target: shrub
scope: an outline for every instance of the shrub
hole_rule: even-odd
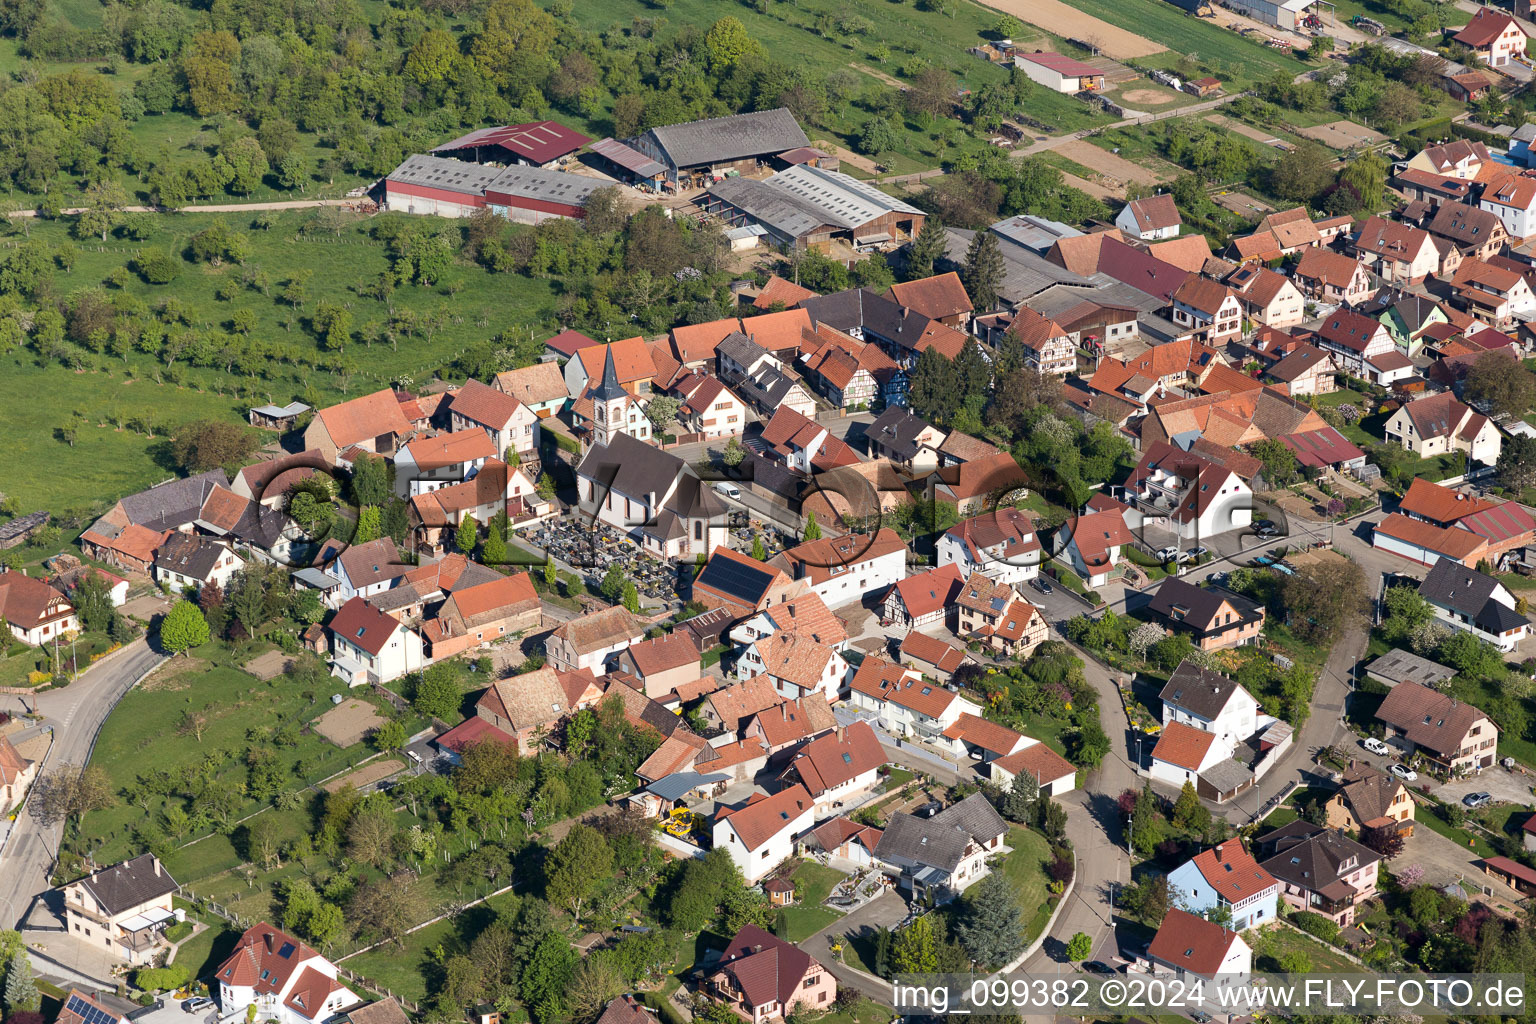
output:
[[[134,982],[136,986],[146,991],[166,991],[178,989],[185,985],[190,977],[188,968],[182,964],[174,964],[161,968],[141,968],[135,973]]]
[[[1331,945],[1337,943],[1340,929],[1338,924],[1321,915],[1307,911],[1296,912],[1291,918],[1291,922],[1304,931],[1318,938]]]

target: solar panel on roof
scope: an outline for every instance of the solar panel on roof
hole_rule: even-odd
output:
[[[77,995],[71,995],[66,1004],[66,1009],[80,1017],[87,1024],[117,1024],[117,1017],[88,1002]]]
[[[711,559],[698,579],[702,583],[728,594],[755,602],[771,579],[771,575],[765,571],[743,564],[737,560],[722,557]]]

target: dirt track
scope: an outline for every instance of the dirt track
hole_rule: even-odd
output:
[[[1147,185],[1157,184],[1164,179],[1152,171],[1084,140],[1072,139],[1055,147],[1055,151],[1075,162],[1091,168],[1103,174],[1119,179],[1124,182],[1135,182]]]
[[[1059,0],[985,0],[985,5],[1062,36],[1095,44],[1102,53],[1117,60],[1146,56],[1165,51],[1167,47],[1078,10]]]

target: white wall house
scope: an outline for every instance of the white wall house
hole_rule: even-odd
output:
[[[982,709],[939,684],[925,679],[916,671],[891,664],[873,656],[867,656],[851,679],[849,701],[855,709],[875,713],[879,730],[894,736],[914,736],[946,747],[949,742],[943,733],[956,723],[963,713],[983,718]]]
[[[362,598],[353,598],[341,607],[327,628],[331,635],[332,673],[351,686],[388,682],[424,668],[426,661],[421,636],[388,613],[377,609]]]
[[[233,953],[217,969],[214,989],[223,1019],[254,1006],[254,1020],[275,1020],[282,1024],[316,1024],[361,1001],[338,980],[336,966],[296,939],[264,923],[252,926],[242,936]]]
[[[771,796],[756,795],[742,808],[719,807],[716,811],[712,832],[713,848],[727,850],[749,884],[754,883],[769,873],[793,853],[795,838],[810,828],[815,818],[815,802],[803,785],[793,785]]]
[[[1253,736],[1261,726],[1258,702],[1239,684],[1216,672],[1201,668],[1186,660],[1175,671],[1161,692],[1164,724],[1177,723],[1212,734],[1220,752],[1229,757],[1237,745]]]
[[[876,535],[850,534],[803,543],[775,557],[769,565],[784,569],[791,579],[808,579],[812,590],[832,609],[858,602],[871,593],[883,592],[906,577],[907,545],[894,530],[882,528]]]
[[[1165,725],[1151,756],[1150,778],[1180,789],[1185,782],[1198,783],[1198,776],[1221,761],[1230,759],[1231,751],[1222,749],[1215,741],[1215,735],[1174,721]]]
[[[1279,888],[1279,882],[1260,866],[1239,840],[1233,839],[1206,850],[1169,873],[1167,877],[1170,902],[1192,913],[1202,915],[1214,908],[1223,906],[1231,909],[1232,930],[1240,931],[1269,924],[1276,919]]]
[[[488,459],[500,458],[504,453],[496,448],[495,440],[483,429],[472,429],[415,440],[402,447],[395,455],[395,492],[398,497],[409,498],[472,478]]]
[[[451,429],[456,432],[474,428],[482,429],[495,445],[497,457],[503,457],[510,448],[523,456],[531,456],[537,449],[537,415],[533,410],[516,399],[472,378],[449,398],[449,414]]]
[[[821,692],[830,703],[838,700],[849,671],[849,664],[834,648],[817,642],[799,633],[779,631],[771,634],[748,647],[738,660],[737,675],[741,680],[764,674],[771,682],[775,691],[791,701],[815,692]]]
[[[1014,509],[1000,509],[960,523],[948,530],[937,543],[938,566],[953,564],[958,566],[962,579],[978,572],[997,583],[1017,586],[1038,576],[1043,552],[1031,520]]]

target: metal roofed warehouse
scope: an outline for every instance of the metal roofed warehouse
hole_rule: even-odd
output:
[[[923,211],[843,173],[800,164],[763,180],[729,177],[709,187],[708,194],[699,201],[705,210],[736,226],[754,222],[764,227],[776,244],[792,244],[798,248],[825,243],[842,234],[857,244],[871,244],[905,236],[914,236],[927,218]]]
[[[516,221],[535,223],[550,216],[582,217],[586,198],[607,183],[601,179],[520,165],[506,167],[478,165],[459,160],[418,154],[410,156],[385,179],[385,209],[410,213],[463,217],[485,208]]]
[[[626,145],[663,164],[669,181],[676,184],[682,176],[695,171],[707,171],[717,176],[730,169],[747,170],[758,162],[784,152],[808,146],[810,142],[788,109],[777,108],[653,128],[638,137],[623,140]]]

